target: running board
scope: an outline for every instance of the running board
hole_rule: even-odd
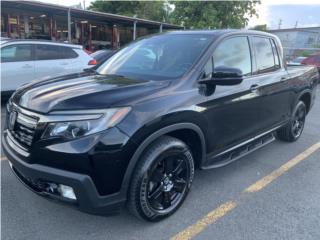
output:
[[[203,167],[202,165],[202,169],[209,169],[222,167],[235,161],[260,148],[274,141],[275,137],[273,133],[269,133],[246,144],[223,154],[219,154],[215,156],[211,159],[207,161],[207,162]]]

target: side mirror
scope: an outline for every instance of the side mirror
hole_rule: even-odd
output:
[[[243,75],[241,70],[237,68],[223,67],[216,67],[213,72],[211,78],[203,79],[198,82],[205,84],[218,85],[235,85],[240,84],[243,80]]]

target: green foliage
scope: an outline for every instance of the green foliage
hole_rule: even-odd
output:
[[[257,25],[249,29],[251,30],[266,31],[267,31],[267,25],[265,24],[263,25]]]
[[[104,1],[98,0],[90,4],[89,9],[91,10],[110,13],[132,17],[142,18],[157,21],[167,21],[168,15],[167,11],[169,10],[163,1]]]
[[[185,26],[187,28],[207,29],[222,28],[241,28],[246,26],[250,17],[257,14],[255,8],[257,4],[261,4],[259,0],[238,1],[173,1],[169,0],[161,1],[105,1],[97,0],[91,3],[89,9],[92,10],[128,16],[172,23]]]
[[[296,56],[301,57],[307,57],[311,55],[312,51],[306,50],[301,50],[303,51],[298,51],[296,54]]]
[[[257,4],[260,4],[260,1],[250,0],[252,1],[168,1],[176,6],[171,16],[171,21],[174,23],[183,25],[187,28],[205,29],[212,28],[210,29],[219,28],[240,28],[245,27],[248,22],[250,17],[257,14],[255,8]]]

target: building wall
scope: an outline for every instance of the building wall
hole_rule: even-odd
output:
[[[318,32],[312,29],[312,31],[287,31],[279,32],[281,31],[273,32],[272,31],[273,34],[277,35],[280,39],[284,47],[291,48],[312,48],[316,45],[320,44],[320,27]]]
[[[58,41],[68,41],[68,29],[67,12],[63,15],[59,15],[52,11],[46,11],[46,12],[35,9],[35,11],[27,11],[20,9],[2,8],[1,21],[1,36],[13,38],[30,39],[42,39]],[[100,20],[87,18],[77,18],[71,14],[71,43],[80,44],[89,50],[95,50],[103,48],[117,48],[126,44],[133,40],[133,24],[129,25],[131,23],[123,24],[118,24],[108,19],[101,18]],[[159,32],[159,27],[153,26],[149,28],[137,24],[137,38],[152,33]]]
[[[284,48],[284,54],[288,60],[295,58],[297,56],[312,54],[314,52],[320,51],[320,27],[318,28],[293,29],[287,30],[289,29],[269,31],[277,36],[278,36]]]

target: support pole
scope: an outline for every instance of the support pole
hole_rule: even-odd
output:
[[[134,21],[133,26],[133,40],[136,40],[136,27],[137,21]]]
[[[89,26],[89,50],[92,51],[92,27],[90,23]]]
[[[68,12],[68,22],[67,20],[68,24],[68,42],[71,43],[71,10],[69,7]]]
[[[163,25],[161,23],[160,27],[159,31],[160,29],[160,33],[162,33],[163,29]]]
[[[20,17],[21,16],[17,15],[17,32],[20,39],[21,37],[21,30],[20,21]]]
[[[7,18],[7,28],[8,34],[7,35],[10,39],[11,35],[11,27],[10,20],[10,16],[8,13]]]

